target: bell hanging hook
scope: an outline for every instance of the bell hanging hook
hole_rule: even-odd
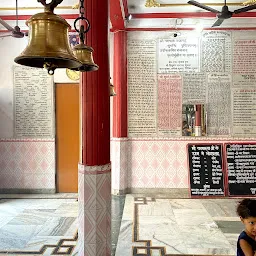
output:
[[[79,9],[80,15],[81,16],[74,20],[74,26],[75,30],[79,33],[80,41],[84,44],[85,35],[90,29],[90,23],[88,19],[84,17],[84,0],[80,0],[80,7]],[[86,30],[84,25],[80,25],[80,29],[77,29],[77,25],[76,25],[79,20],[84,20],[86,23]]]
[[[83,44],[84,42],[85,35],[90,29],[90,23],[88,19],[84,17],[78,17],[74,22],[74,27],[75,29],[79,34],[80,39]],[[83,24],[82,26],[81,24],[80,29],[77,29],[77,25],[76,23],[80,20],[84,20],[86,23],[86,25],[87,23],[86,30]]]
[[[74,55],[75,55],[78,60],[83,64],[78,68],[72,69],[74,70],[78,70],[82,72],[86,72],[98,70],[99,66],[98,65],[94,63],[92,55],[93,49],[92,47],[86,46],[84,42],[85,40],[85,34],[89,31],[90,27],[90,23],[88,19],[84,17],[84,11],[85,13],[84,6],[84,0],[80,0],[80,6],[79,10],[80,14],[78,18],[74,21],[74,26],[75,30],[79,33],[80,43],[73,48]],[[78,30],[77,26],[77,21],[82,21]]]
[[[53,0],[49,3],[47,5],[46,0],[36,0],[39,2],[44,6],[45,6],[45,10],[48,11],[53,12],[55,7],[57,7],[57,5],[58,5],[64,0]]]

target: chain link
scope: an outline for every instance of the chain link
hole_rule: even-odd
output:
[[[80,0],[80,9],[79,9],[81,17],[83,18],[84,16],[84,7],[83,3],[84,5],[84,0]]]
[[[84,0],[80,0],[80,7],[79,9],[80,15],[79,17],[75,19],[74,23],[74,27],[77,32],[79,33],[80,40],[83,44],[84,43],[85,35],[89,30],[90,28],[90,24],[88,19],[84,17]],[[81,25],[79,30],[76,26],[76,25],[79,20],[85,20],[83,21],[87,24],[86,29],[85,29],[84,25]]]

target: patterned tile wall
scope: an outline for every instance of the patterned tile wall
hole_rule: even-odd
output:
[[[111,142],[112,181],[112,189],[117,190],[122,190],[126,188],[189,188],[188,179],[187,149],[186,148],[188,143],[210,143],[241,142],[241,140],[229,140],[221,138],[215,138],[207,141],[202,138],[198,138],[194,140],[154,139],[121,139],[113,138]],[[252,143],[256,141],[248,139],[242,141],[246,141]]]
[[[0,140],[0,189],[55,189],[55,140]]]
[[[150,140],[144,141],[132,141],[129,142],[129,169],[128,171],[131,175],[129,181],[129,186],[132,188],[184,188],[188,187],[187,163],[186,152],[186,146],[187,142],[181,141]]]
[[[78,245],[79,255],[88,255],[86,256],[102,255],[111,256],[111,205],[111,164],[107,164],[102,166],[85,166],[79,164],[79,203],[79,214],[78,218],[79,224],[79,238]]]

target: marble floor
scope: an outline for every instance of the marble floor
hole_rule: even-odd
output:
[[[44,255],[78,255],[76,247],[78,237],[77,233],[78,227],[77,219],[78,209],[77,194],[33,195],[13,195],[0,195],[0,255]],[[112,255],[115,255],[116,248],[125,200],[125,196],[112,196]]]
[[[146,256],[152,256],[185,255],[236,255],[236,244],[239,233],[243,230],[243,226],[236,214],[236,210],[237,199],[167,199],[142,196],[128,195],[126,197],[119,236],[115,256],[137,256],[141,255]]]
[[[11,255],[74,255],[77,238],[77,230],[78,226],[77,221],[78,207],[78,203],[76,199],[42,199],[20,198],[16,199],[13,198],[9,199],[0,199],[0,255],[10,254]]]
[[[112,196],[112,256],[157,256],[180,255],[235,255],[237,237],[243,228],[235,212],[238,199],[170,199],[159,196],[151,197],[143,195],[128,195],[124,196]],[[0,255],[78,255],[76,248],[78,223],[77,225],[78,203],[75,196],[62,195],[44,198],[40,196],[20,196],[0,196]]]

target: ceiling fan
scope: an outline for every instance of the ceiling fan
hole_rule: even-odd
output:
[[[23,37],[28,34],[26,34],[21,31],[19,26],[18,25],[18,5],[17,1],[19,0],[16,0],[16,26],[13,27],[11,26],[3,20],[0,17],[0,24],[2,24],[7,30],[11,32],[11,33],[0,35],[0,37],[4,37],[11,36],[17,38],[23,38]]]
[[[226,0],[224,0],[224,6],[223,6],[221,11],[219,11],[210,7],[193,0],[189,1],[187,3],[203,9],[217,14],[217,16],[218,20],[214,23],[212,27],[220,26],[226,18],[227,19],[232,18],[233,14],[238,14],[244,12],[246,12],[252,10],[256,8],[256,4],[255,4],[238,9],[233,11],[234,12],[229,11],[228,7],[226,3]]]

